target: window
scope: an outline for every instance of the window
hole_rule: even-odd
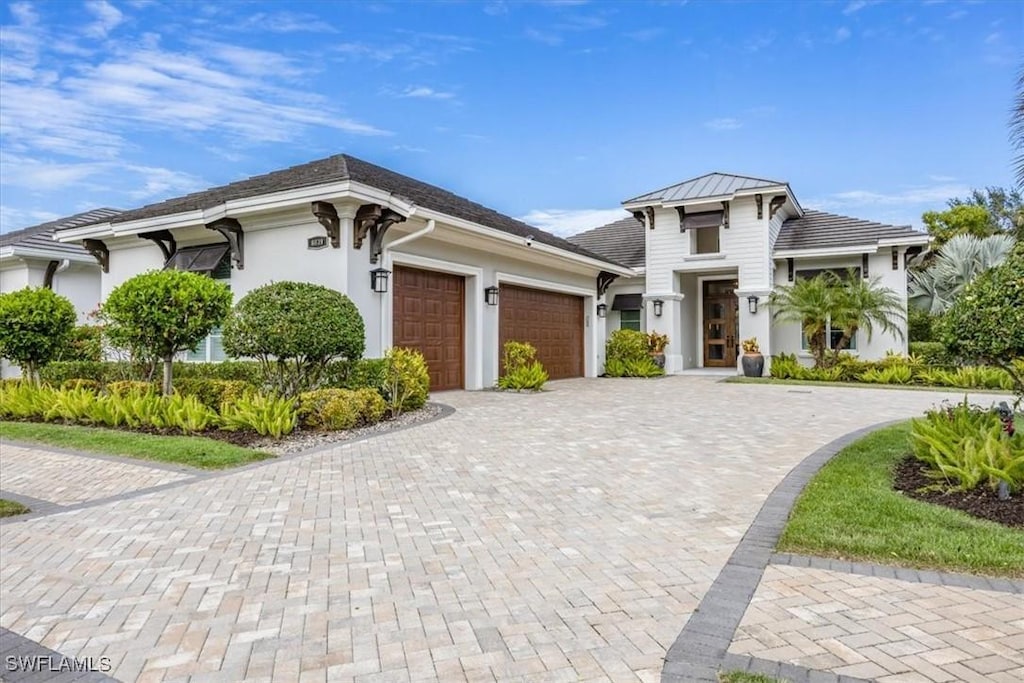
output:
[[[630,330],[641,331],[640,310],[622,310],[620,313],[620,329],[626,329]]]
[[[692,244],[693,248],[692,253],[699,254],[717,254],[720,250],[720,228],[714,227],[712,228],[703,228],[691,230],[694,235]]]
[[[830,350],[835,348],[841,340],[843,333],[841,329],[833,329],[830,324],[827,328],[827,345]],[[857,336],[856,332],[853,337],[849,340],[849,344],[844,349],[844,351],[857,351]],[[805,334],[801,333],[801,350],[809,350],[809,345],[808,340]]]
[[[213,329],[207,337],[199,343],[195,351],[186,351],[183,358],[187,362],[218,362],[228,360],[223,348],[221,327]],[[207,272],[214,280],[225,280],[230,287],[231,267],[230,255],[225,245],[223,250],[218,249],[218,261],[211,263],[211,253],[209,248],[203,247],[197,249],[198,256],[193,257],[192,263],[204,255],[208,260],[198,272]],[[204,254],[198,250],[206,250]],[[186,266],[181,269],[188,269]]]

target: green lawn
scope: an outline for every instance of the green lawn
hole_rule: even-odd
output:
[[[0,499],[0,518],[13,516],[23,514],[30,512],[30,509],[19,503],[4,499]]]
[[[270,454],[256,451],[221,441],[201,437],[149,435],[111,429],[26,422],[0,422],[0,438],[17,441],[45,444],[73,449],[183,465],[204,469],[223,469],[274,457]]]
[[[778,679],[759,674],[755,674],[738,671],[730,671],[728,672],[720,672],[718,676],[721,683],[785,683]]]
[[[827,381],[792,379],[781,379],[769,377],[756,378],[740,376],[731,376],[723,380],[728,383],[793,385],[802,386],[847,387],[941,392],[1001,394],[1012,395],[1010,391],[998,389],[928,386],[912,384],[889,384],[858,382]]]
[[[801,495],[779,542],[780,551],[850,559],[861,559],[887,564],[1016,577],[1024,577],[1024,532],[972,517],[962,512],[908,498],[892,489],[891,468],[908,453],[909,422],[876,431],[844,449],[818,473]]]

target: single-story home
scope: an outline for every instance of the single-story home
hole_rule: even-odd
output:
[[[79,245],[54,241],[56,230],[89,224],[108,219],[118,213],[116,209],[100,208],[0,235],[0,292],[5,293],[29,287],[44,286],[68,298],[75,307],[80,324],[88,322],[88,315],[97,308],[101,298],[101,270],[95,259]],[[0,377],[18,376],[18,369],[4,361],[0,367]]]
[[[776,287],[831,269],[843,275],[852,267],[860,278],[875,278],[907,301],[907,258],[921,251],[930,241],[926,234],[906,226],[895,226],[803,208],[787,182],[720,173],[710,173],[626,200],[622,205],[631,213],[620,220],[570,237],[569,241],[635,269],[632,276],[617,279],[606,293],[608,330],[624,328],[667,333],[671,341],[666,351],[666,369],[671,373],[693,368],[737,368],[742,340],[756,337],[763,354],[794,353],[809,361],[810,355],[799,324],[775,322],[766,302]],[[870,340],[860,331],[852,341],[850,351],[866,359],[882,358],[887,352],[907,353],[904,320],[898,326],[903,335],[876,332]],[[838,342],[839,329],[829,333],[829,344]]]

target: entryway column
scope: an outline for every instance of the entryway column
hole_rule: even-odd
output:
[[[771,313],[768,304],[769,291],[764,289],[750,290],[738,289],[736,293],[739,300],[739,327],[740,345],[745,339],[756,338],[765,361],[764,374],[768,374],[771,352]],[[742,356],[742,346],[740,347],[737,361],[738,367]]]
[[[667,293],[644,293],[643,298],[647,332],[656,332],[669,335],[669,343],[665,350],[665,373],[675,373],[683,370],[683,348],[681,323],[682,319],[681,310],[681,305],[684,295],[677,292]]]

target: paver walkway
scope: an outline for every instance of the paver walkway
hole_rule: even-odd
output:
[[[944,396],[929,392],[723,384],[707,377],[675,377],[657,380],[577,380],[553,383],[546,394],[448,393],[436,397],[458,410],[444,420],[338,447],[47,515],[0,524],[0,625],[66,655],[109,659],[113,675],[122,680],[287,681],[366,680],[658,680],[665,654],[774,487],[810,451],[858,427],[917,414]],[[45,462],[46,453],[28,449],[17,457]],[[134,477],[114,469],[110,477],[127,482]]]

